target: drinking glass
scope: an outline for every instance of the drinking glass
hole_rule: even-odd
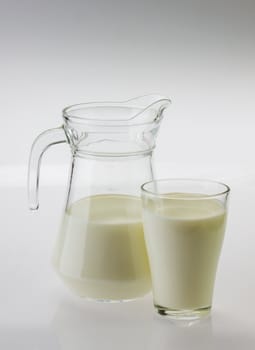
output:
[[[195,319],[209,314],[211,308],[216,271],[224,236],[226,221],[228,196],[231,189],[226,185],[215,181],[192,179],[167,179],[147,182],[142,187],[143,221],[146,246],[148,254],[152,279],[154,306],[159,314],[173,318],[184,319]]]

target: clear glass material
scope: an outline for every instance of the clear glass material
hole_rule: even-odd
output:
[[[140,194],[140,187],[142,183],[153,179],[152,153],[155,146],[155,140],[164,112],[170,102],[168,98],[151,95],[123,102],[104,102],[81,104],[65,108],[63,112],[64,126],[41,133],[34,143],[30,154],[28,185],[29,191],[29,204],[31,209],[38,209],[39,205],[38,199],[39,173],[42,155],[49,146],[67,141],[71,147],[72,163],[65,210],[53,255],[53,266],[66,285],[76,294],[83,297],[100,300],[128,300],[143,296],[151,290],[151,281],[143,233]]]
[[[170,179],[147,182],[142,187],[143,221],[145,238],[151,272],[154,303],[157,312],[162,315],[177,319],[195,319],[209,314],[211,308],[216,271],[224,235],[227,212],[227,201],[230,189],[227,185],[209,180],[181,179]]]

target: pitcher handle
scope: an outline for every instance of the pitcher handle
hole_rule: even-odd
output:
[[[38,197],[39,185],[40,170],[41,160],[44,153],[49,147],[58,144],[67,142],[67,138],[63,126],[51,129],[45,131],[38,136],[34,141],[31,148],[29,161],[28,172],[28,197],[29,209],[33,210],[37,210],[39,207],[39,201]]]

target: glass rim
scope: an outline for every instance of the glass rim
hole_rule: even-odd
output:
[[[226,184],[222,182],[214,180],[207,179],[201,178],[164,178],[160,179],[157,179],[145,182],[146,183],[142,184],[141,189],[142,193],[159,198],[185,200],[204,200],[208,198],[213,198],[218,197],[223,195],[227,195],[230,191],[230,187]],[[150,184],[164,183],[173,183],[177,181],[178,181],[186,183],[206,183],[212,185],[220,185],[221,187],[225,189],[221,191],[215,191],[215,193],[211,194],[197,194],[196,197],[189,197],[184,195],[187,193],[184,193],[180,196],[182,193],[178,192],[178,197],[176,196],[175,198],[174,193],[157,193],[157,192],[146,189],[146,186]]]
[[[66,122],[71,122],[77,124],[85,124],[93,126],[110,127],[129,127],[147,125],[154,124],[158,120],[156,115],[155,120],[147,122],[132,122],[135,118],[147,110],[153,107],[156,103],[163,102],[170,104],[171,100],[167,97],[162,95],[158,95],[148,94],[149,95],[138,96],[138,97],[125,100],[115,101],[95,101],[79,103],[70,105],[64,108],[62,112],[63,117]],[[85,110],[90,107],[128,107],[125,105],[131,103],[140,97],[149,97],[158,96],[159,98],[158,100],[147,105],[139,111],[136,115],[132,116],[132,118],[124,120],[114,119],[105,119],[90,117],[89,115],[83,116],[78,116],[73,113],[76,108],[81,108]]]

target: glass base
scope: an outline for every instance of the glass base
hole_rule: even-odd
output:
[[[188,310],[190,309],[179,310],[166,308],[158,305],[155,305],[158,314],[167,318],[175,320],[194,320],[204,318],[210,315],[211,306],[195,309]]]

